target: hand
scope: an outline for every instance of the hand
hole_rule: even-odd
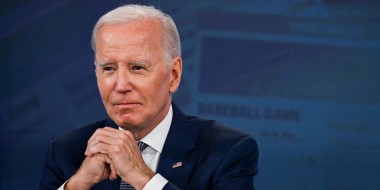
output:
[[[154,175],[154,173],[144,162],[142,158],[141,153],[137,145],[137,143],[132,133],[128,131],[123,131],[108,127],[106,127],[96,131],[89,140],[85,154],[86,156],[91,157],[100,154],[108,155],[107,156],[110,160],[111,166],[115,168],[115,173],[121,177],[124,181],[132,185],[137,189],[142,189]]]
[[[65,190],[83,189],[89,189],[95,184],[107,178],[108,177],[112,180],[116,179],[117,177],[116,171],[112,163],[110,158],[106,155],[102,154],[98,154],[91,157],[86,157],[81,166],[74,176],[72,176],[66,184]]]

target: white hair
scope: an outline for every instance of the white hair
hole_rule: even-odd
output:
[[[179,34],[176,26],[172,18],[168,15],[157,9],[152,6],[136,5],[125,5],[114,9],[102,16],[97,22],[94,27],[92,35],[91,44],[92,48],[95,53],[96,49],[96,40],[95,40],[97,32],[101,26],[109,24],[126,23],[148,19],[155,19],[159,21],[162,27],[164,33],[163,38],[164,45],[163,50],[164,56],[167,62],[171,64],[171,59],[178,56],[181,56],[181,47]]]

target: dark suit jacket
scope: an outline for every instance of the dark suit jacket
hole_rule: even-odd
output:
[[[161,154],[157,170],[157,173],[159,173],[169,181],[166,185],[164,189],[194,189],[198,190],[209,189],[253,189],[253,176],[257,174],[258,170],[258,150],[256,142],[248,135],[233,129],[218,124],[214,121],[201,119],[196,117],[184,115],[177,107],[173,105],[173,117],[172,124]],[[118,128],[109,118],[81,128],[78,128],[52,141],[49,146],[47,151],[43,168],[43,175],[40,184],[40,189],[57,189],[77,171],[85,157],[84,154],[88,140],[96,129],[108,126]],[[107,179],[93,186],[93,190],[118,190],[120,179],[112,181]],[[173,163],[182,162],[182,167],[173,168]]]

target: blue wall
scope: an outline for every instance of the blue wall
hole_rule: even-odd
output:
[[[92,27],[99,17],[116,6],[130,2],[153,5],[172,15],[178,26],[183,44],[184,74],[179,92],[175,96],[175,101],[188,113],[214,119],[247,132],[257,139],[260,149],[260,172],[255,181],[257,189],[380,189],[380,183],[380,50],[380,2],[373,0],[298,0],[276,1],[265,0],[173,1],[166,0],[156,1],[98,1],[82,0],[51,1],[35,0],[31,1],[3,1],[0,5],[0,143],[0,189],[24,189],[26,183],[32,189],[36,189],[39,182],[45,149],[49,140],[65,131],[85,125],[106,115],[98,93],[94,72],[93,55],[89,44]]]

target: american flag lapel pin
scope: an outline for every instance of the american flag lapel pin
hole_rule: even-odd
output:
[[[174,169],[180,167],[184,166],[183,165],[182,161],[178,162],[177,162],[172,165],[173,170]]]

